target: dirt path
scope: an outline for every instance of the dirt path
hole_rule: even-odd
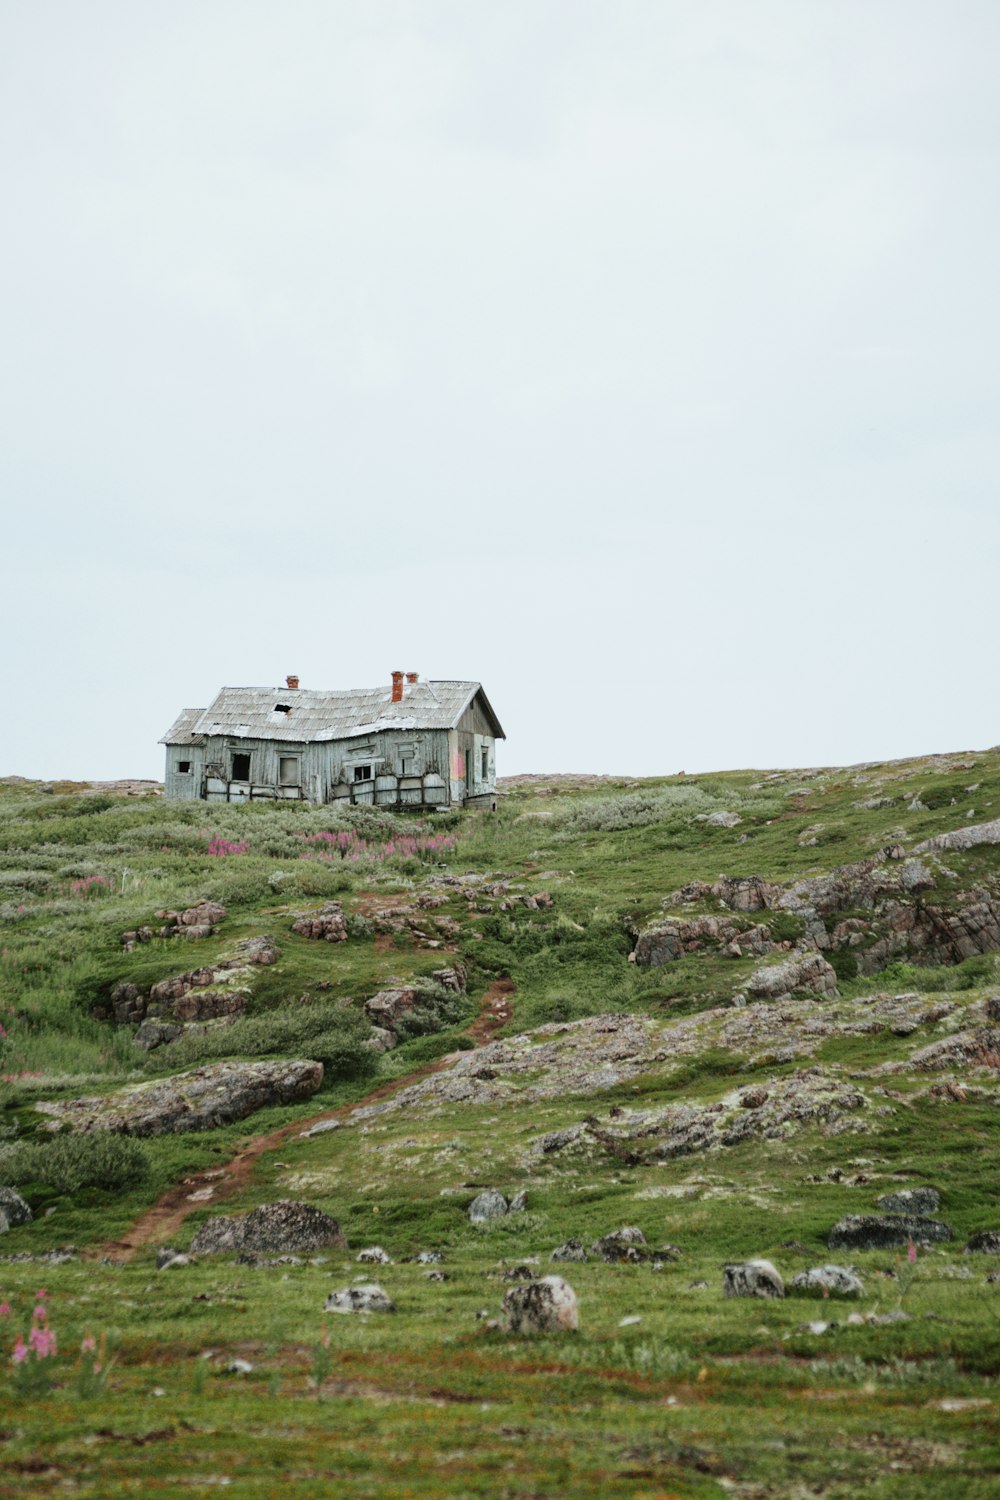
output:
[[[117,1262],[128,1262],[144,1247],[165,1242],[180,1229],[188,1216],[210,1203],[215,1207],[235,1195],[247,1184],[260,1157],[280,1147],[286,1140],[325,1120],[346,1118],[355,1110],[374,1104],[451,1064],[456,1054],[449,1054],[420,1067],[405,1076],[380,1085],[360,1100],[304,1119],[295,1120],[271,1132],[251,1139],[224,1167],[205,1170],[188,1176],[167,1190],[154,1205],[137,1220],[121,1240],[107,1242],[94,1251],[94,1255]],[[482,998],[480,1012],[468,1031],[477,1048],[486,1044],[511,1019],[514,985],[508,978],[494,981]]]

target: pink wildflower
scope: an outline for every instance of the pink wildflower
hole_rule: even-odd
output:
[[[95,1338],[88,1332],[85,1336],[81,1343],[81,1353],[85,1354],[90,1353],[95,1351],[97,1346]]]
[[[0,1305],[0,1318],[5,1319],[9,1318],[11,1315],[11,1306],[7,1301],[3,1301]]]
[[[917,1250],[912,1238],[908,1241],[907,1257],[910,1264],[915,1264],[917,1259]]]
[[[42,1359],[57,1354],[57,1343],[55,1333],[48,1327],[34,1326],[29,1335],[29,1343],[34,1349],[38,1358]]]
[[[12,1362],[16,1365],[20,1365],[28,1356],[29,1351],[27,1346],[24,1342],[22,1337],[19,1334],[16,1339],[12,1355]]]

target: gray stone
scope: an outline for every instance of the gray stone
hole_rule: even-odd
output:
[[[0,1234],[32,1221],[33,1215],[29,1205],[12,1187],[0,1186]]]
[[[607,1263],[636,1263],[650,1258],[650,1253],[644,1233],[636,1226],[626,1226],[609,1233],[595,1241],[591,1247],[593,1252]]]
[[[950,1240],[953,1232],[947,1224],[927,1217],[909,1214],[885,1214],[881,1215],[847,1215],[833,1227],[828,1238],[829,1249],[878,1250],[906,1247],[910,1241],[925,1245]]]
[[[330,1293],[325,1304],[325,1311],[348,1314],[353,1313],[382,1312],[389,1313],[396,1311],[395,1305],[382,1287],[372,1282],[339,1289]]]
[[[922,1186],[910,1189],[903,1189],[885,1194],[877,1199],[877,1206],[883,1213],[902,1214],[934,1215],[940,1207],[940,1195],[934,1187]]]
[[[757,1259],[742,1263],[726,1264],[723,1269],[723,1296],[728,1297],[756,1297],[781,1298],[785,1296],[784,1284],[780,1274],[770,1261],[763,1259]]]
[[[523,1212],[526,1208],[527,1204],[527,1194],[526,1190],[521,1190],[510,1200],[508,1212],[512,1214]]]
[[[483,1191],[475,1198],[469,1207],[468,1214],[470,1221],[474,1223],[481,1223],[494,1218],[505,1216],[509,1211],[507,1199],[499,1190],[491,1188]]]
[[[852,1269],[831,1264],[826,1264],[818,1267],[811,1268],[795,1276],[791,1283],[791,1288],[809,1291],[817,1291],[840,1296],[862,1296],[864,1291],[863,1285]]]
[[[559,1276],[552,1275],[512,1287],[503,1298],[503,1310],[507,1317],[509,1330],[513,1333],[531,1332],[548,1333],[576,1331],[579,1321],[577,1297],[571,1286]]]
[[[757,969],[748,981],[747,990],[753,997],[773,999],[782,998],[796,991],[806,991],[827,998],[836,998],[838,994],[835,970],[819,953],[810,952],[791,956],[782,963]]]
[[[992,1230],[986,1230],[979,1232],[971,1237],[965,1248],[965,1253],[1000,1254],[1000,1231]]]
[[[253,1254],[307,1253],[324,1248],[347,1249],[346,1240],[337,1221],[312,1205],[283,1200],[260,1206],[241,1217],[217,1216],[202,1225],[192,1242],[192,1254],[216,1254],[236,1251]]]
[[[356,1258],[357,1262],[361,1264],[372,1264],[387,1265],[392,1264],[391,1258],[382,1246],[375,1245],[361,1249]]]
[[[571,1238],[551,1252],[550,1259],[555,1262],[585,1262],[588,1258],[588,1253],[582,1241],[575,1238]]]

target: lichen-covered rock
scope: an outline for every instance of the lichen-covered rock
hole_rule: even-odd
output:
[[[759,924],[741,925],[739,919],[722,916],[697,916],[689,918],[675,918],[661,919],[640,932],[634,951],[634,960],[639,966],[656,968],[687,954],[717,950],[730,957],[763,956],[776,947],[768,928]]]
[[[392,1264],[391,1258],[382,1246],[374,1245],[363,1249],[357,1254],[356,1261],[360,1264],[372,1264],[387,1265]]]
[[[936,1214],[940,1206],[940,1193],[934,1188],[927,1185],[913,1188],[903,1189],[884,1194],[877,1199],[876,1205],[883,1213],[898,1214],[914,1214],[924,1216]]]
[[[836,972],[820,953],[809,952],[793,955],[779,964],[760,968],[753,973],[747,985],[748,993],[757,998],[778,999],[788,998],[794,991],[807,991],[828,998],[836,998],[838,994]]]
[[[728,1297],[755,1297],[782,1298],[785,1294],[784,1284],[780,1274],[771,1262],[765,1259],[755,1259],[747,1262],[727,1264],[723,1269],[723,1296]]]
[[[377,1312],[391,1313],[396,1311],[395,1304],[380,1285],[373,1283],[367,1283],[338,1289],[330,1293],[325,1304],[325,1311],[345,1314]]]
[[[202,1225],[191,1244],[191,1254],[216,1254],[234,1252],[257,1254],[311,1253],[325,1248],[346,1249],[346,1240],[338,1221],[312,1205],[288,1200],[279,1200],[259,1207],[242,1216],[216,1216]]]
[[[33,1217],[31,1208],[16,1190],[8,1186],[0,1186],[0,1234],[30,1222]]]
[[[606,1234],[594,1242],[591,1248],[593,1253],[608,1263],[636,1263],[650,1258],[650,1251],[643,1231],[635,1226],[626,1226]]]
[[[215,1063],[170,1078],[132,1085],[105,1096],[41,1102],[36,1108],[77,1132],[101,1130],[136,1136],[149,1136],[211,1129],[237,1121],[260,1109],[309,1098],[322,1084],[323,1066],[319,1062],[304,1060]]]
[[[970,825],[932,837],[916,845],[916,853],[952,850],[965,850],[980,844],[1000,844],[1000,818],[977,825]]]
[[[293,922],[291,930],[298,935],[315,940],[322,940],[333,943],[346,941],[348,937],[347,921],[340,902],[329,902],[317,913],[300,913]]]
[[[832,1264],[827,1264],[811,1268],[795,1276],[790,1284],[793,1289],[816,1292],[846,1297],[863,1295],[864,1289],[863,1284],[852,1269]]]
[[[956,1032],[913,1053],[906,1066],[928,1071],[950,1068],[980,1067],[995,1070],[1000,1069],[1000,1027],[990,1026]]]
[[[498,1190],[493,1188],[482,1191],[473,1201],[468,1208],[468,1217],[472,1223],[481,1223],[496,1218],[504,1216],[509,1212],[509,1206],[505,1195]]]
[[[585,1262],[588,1258],[588,1253],[585,1246],[581,1240],[574,1238],[570,1238],[551,1252],[550,1259],[554,1262]]]
[[[979,1232],[971,1237],[965,1248],[965,1253],[975,1253],[1000,1255],[1000,1231],[994,1230],[987,1230]]]
[[[364,1009],[367,1019],[375,1026],[394,1033],[401,1018],[410,1013],[417,1006],[417,994],[412,988],[398,988],[381,991],[365,1002]]]
[[[562,1277],[551,1275],[512,1287],[504,1296],[503,1307],[511,1333],[531,1332],[548,1333],[576,1331],[579,1323],[578,1302],[574,1290]]]
[[[830,1232],[827,1243],[830,1249],[851,1249],[860,1251],[902,1248],[910,1242],[927,1245],[950,1240],[953,1232],[946,1223],[923,1216],[908,1214],[884,1214],[880,1215],[848,1215],[841,1219]]]

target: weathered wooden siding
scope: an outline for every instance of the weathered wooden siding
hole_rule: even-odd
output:
[[[167,746],[164,791],[165,797],[181,800],[198,800],[203,794],[203,752],[200,746],[172,746]],[[190,767],[187,772],[180,771],[180,766],[185,763]]]

